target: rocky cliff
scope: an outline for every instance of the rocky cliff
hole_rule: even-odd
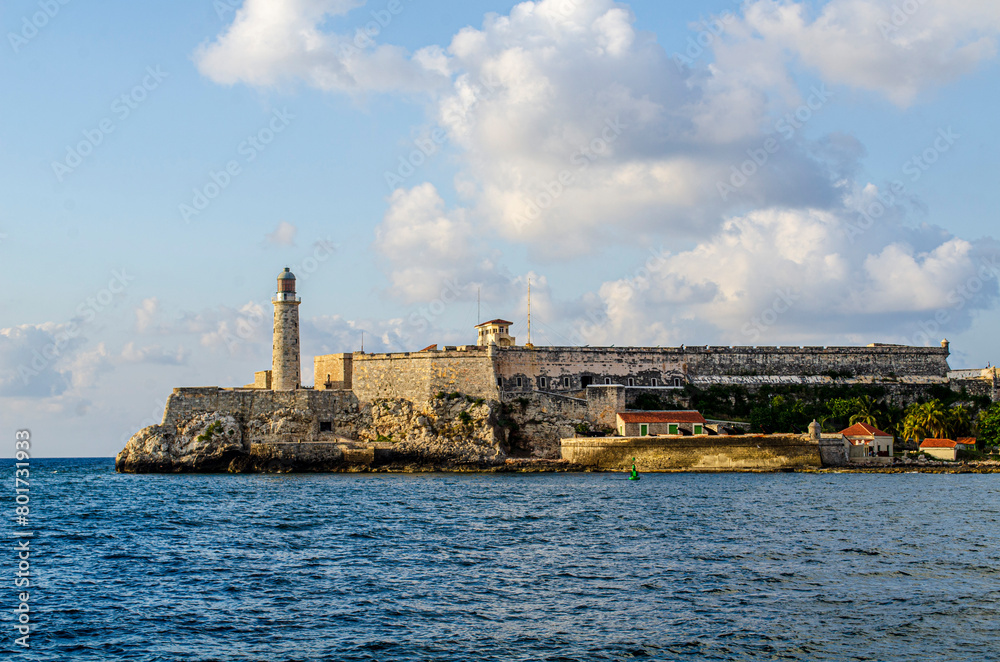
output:
[[[198,389],[177,389],[168,403],[163,424],[147,427],[133,435],[115,461],[119,472],[250,472],[296,470],[344,471],[372,469],[488,468],[504,464],[508,454],[506,429],[498,424],[499,403],[455,394],[441,394],[422,406],[404,399],[385,399],[363,404],[342,394],[309,394],[307,400],[262,390],[257,392]]]

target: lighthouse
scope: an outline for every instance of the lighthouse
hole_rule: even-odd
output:
[[[272,390],[294,390],[299,388],[301,380],[298,307],[302,301],[296,297],[294,274],[286,267],[277,279],[277,292],[272,301],[274,308],[273,342],[272,353]]]

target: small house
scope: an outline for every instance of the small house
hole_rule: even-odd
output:
[[[920,451],[939,459],[953,461],[957,459],[957,453],[959,449],[959,443],[950,439],[930,438],[926,438],[919,446]]]
[[[849,458],[858,459],[866,457],[892,457],[894,437],[890,434],[882,431],[871,425],[864,423],[858,423],[840,432],[849,443]]]
[[[956,440],[959,446],[959,450],[976,450],[977,446],[977,438],[973,437],[963,437]]]
[[[621,436],[628,437],[655,435],[698,435],[707,434],[706,427],[707,420],[697,411],[629,411],[617,413],[617,423],[618,431]]]

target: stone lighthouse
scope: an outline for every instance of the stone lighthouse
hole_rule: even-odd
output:
[[[301,380],[298,307],[302,301],[296,297],[294,274],[286,267],[277,279],[277,292],[272,301],[274,308],[273,344],[272,353],[272,390],[294,390],[299,388]]]

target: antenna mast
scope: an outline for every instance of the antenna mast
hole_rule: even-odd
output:
[[[530,299],[531,292],[530,281],[530,277],[528,278],[527,299],[527,346],[532,348],[531,339],[531,322]]]

